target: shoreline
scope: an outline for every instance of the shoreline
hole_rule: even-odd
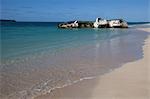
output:
[[[84,80],[76,83],[75,84],[53,90],[52,91],[50,94],[43,95],[36,98],[34,99],[97,99],[101,97],[101,98],[106,99],[146,99],[150,98],[150,84],[149,86],[150,80],[150,73],[149,75],[150,69],[150,62],[148,62],[148,61],[150,57],[150,51],[149,53],[150,47],[150,37],[149,35],[145,42],[145,46],[144,44],[143,49],[144,56],[142,59],[132,62],[127,63],[125,64],[121,67],[109,73],[107,73],[99,77],[98,77],[91,79]],[[150,28],[138,28],[138,30],[144,31],[146,32],[150,32]]]

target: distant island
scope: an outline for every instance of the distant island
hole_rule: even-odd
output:
[[[0,22],[16,22],[16,20],[10,20],[4,19],[0,19]]]

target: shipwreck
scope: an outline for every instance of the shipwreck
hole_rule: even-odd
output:
[[[96,19],[95,23],[94,21],[76,21],[78,20],[62,23],[58,24],[58,28],[128,28],[128,26],[127,22],[122,19],[114,19],[108,20],[100,18],[96,18]]]

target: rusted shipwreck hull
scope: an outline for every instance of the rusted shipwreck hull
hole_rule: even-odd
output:
[[[74,22],[76,21],[70,21],[70,22],[58,24],[58,28],[94,28],[93,22],[91,21],[77,21],[77,23]],[[76,24],[78,25],[75,25]]]
[[[98,19],[97,17],[96,22],[90,21],[72,21],[64,23],[58,24],[58,28],[128,28],[128,26],[127,22],[126,22],[121,19],[106,20]]]

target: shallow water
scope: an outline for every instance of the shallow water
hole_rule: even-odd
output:
[[[147,37],[148,33],[136,30],[131,28],[127,29],[59,29],[56,27],[57,23],[6,23],[1,26],[2,58],[0,69],[1,75],[1,88],[0,96],[13,99],[22,98],[30,98],[42,94],[49,92],[52,89],[63,86],[88,77],[92,77],[106,73],[111,71],[114,69],[119,67],[123,64],[140,59],[143,57],[142,47],[144,43],[144,41]]]

